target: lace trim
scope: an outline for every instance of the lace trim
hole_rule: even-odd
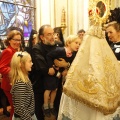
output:
[[[94,120],[113,120],[113,118],[118,118],[120,115],[120,106],[113,114],[105,115],[104,114],[100,112],[95,110],[96,109],[92,109],[86,105],[79,102],[74,99],[71,99],[73,98],[67,96],[67,95],[63,93],[61,99],[60,107],[58,116],[58,120],[64,120],[62,119],[71,120],[87,120],[85,119]]]
[[[80,96],[76,95],[73,91],[69,89],[69,91],[67,88],[63,87],[63,91],[67,96],[72,98],[73,99],[74,99],[79,102],[83,103],[91,108],[92,108],[98,111],[103,113],[105,115],[111,114],[115,112],[118,107],[119,105],[120,107],[120,101],[117,106],[115,106],[112,108],[107,108],[103,106],[96,104],[89,102],[91,101],[86,100]]]
[[[89,29],[86,33],[86,34],[100,38],[100,39],[105,38],[105,31],[103,31],[101,26],[97,26],[93,25],[95,26],[91,26]]]

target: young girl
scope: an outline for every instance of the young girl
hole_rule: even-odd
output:
[[[33,64],[31,58],[31,56],[26,52],[16,52],[13,56],[11,61],[11,65],[10,76],[12,87],[11,91],[12,97],[14,108],[14,114],[12,120],[37,120],[35,115],[34,112],[34,96],[32,88],[32,85],[28,77],[28,71],[31,71],[31,68]]]
[[[54,80],[55,77],[51,78],[51,81],[50,79],[46,79],[45,81],[45,85],[44,100],[44,111],[46,114],[46,110],[48,114],[52,113],[54,116],[56,112],[55,113],[54,104],[54,98],[55,100],[58,85],[58,81],[57,77],[60,77],[61,72],[62,72],[63,76],[65,76],[67,73],[67,69],[69,68],[66,68],[64,71],[64,67],[62,70],[60,70],[60,72],[56,71],[54,67],[53,68],[54,63],[54,59],[57,59],[62,58],[66,60],[66,62],[69,62],[71,64],[75,56],[75,53],[72,52],[77,52],[79,48],[81,41],[78,36],[74,35],[70,35],[70,37],[69,35],[65,42],[65,47],[57,47],[55,48],[57,49],[53,50],[47,54],[46,58],[48,62],[49,67],[53,72],[53,76],[56,76],[56,80],[55,78]],[[52,88],[57,88],[55,89]],[[50,97],[50,102],[49,100]],[[55,74],[56,73],[58,74]]]

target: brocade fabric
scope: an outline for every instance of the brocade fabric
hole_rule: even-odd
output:
[[[120,96],[120,64],[116,58],[108,44],[104,38],[100,38],[90,35],[86,35],[74,60],[70,68],[66,77],[66,81],[63,88],[63,94],[61,100],[60,108],[59,111],[58,120],[62,120],[60,116],[66,116],[71,120],[113,120],[113,116],[117,114],[119,114]],[[84,117],[88,115],[88,119]],[[102,117],[99,119],[100,115]],[[70,104],[71,102],[71,106],[69,106]],[[97,116],[98,114],[98,118],[96,118]]]

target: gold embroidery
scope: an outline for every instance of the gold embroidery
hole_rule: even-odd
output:
[[[84,49],[84,53],[83,50],[84,46],[87,50],[86,44],[88,44],[90,45],[93,39],[94,38],[89,37],[88,38],[84,44],[83,42],[82,48],[78,51],[77,56],[73,62],[68,72],[66,82],[64,86],[63,91],[66,95],[76,100],[77,101],[82,102],[90,107],[91,107],[105,114],[110,114],[114,112],[120,104],[120,65],[117,60],[114,56],[109,46],[102,46],[102,50],[100,47],[97,47],[99,43],[100,44],[106,44],[103,42],[107,42],[103,39],[99,40],[100,39],[95,38],[96,41],[96,39],[100,41],[100,43],[98,42],[94,42],[94,45],[96,50],[95,52],[93,47],[90,48],[92,49],[88,51]]]

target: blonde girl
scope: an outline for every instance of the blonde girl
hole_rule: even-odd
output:
[[[34,96],[32,88],[32,85],[28,77],[28,71],[31,71],[31,68],[33,64],[31,58],[31,56],[26,52],[16,52],[13,56],[11,61],[11,65],[10,76],[12,87],[11,91],[13,103],[14,109],[14,114],[12,118],[12,120],[37,120],[35,115],[34,112]]]

